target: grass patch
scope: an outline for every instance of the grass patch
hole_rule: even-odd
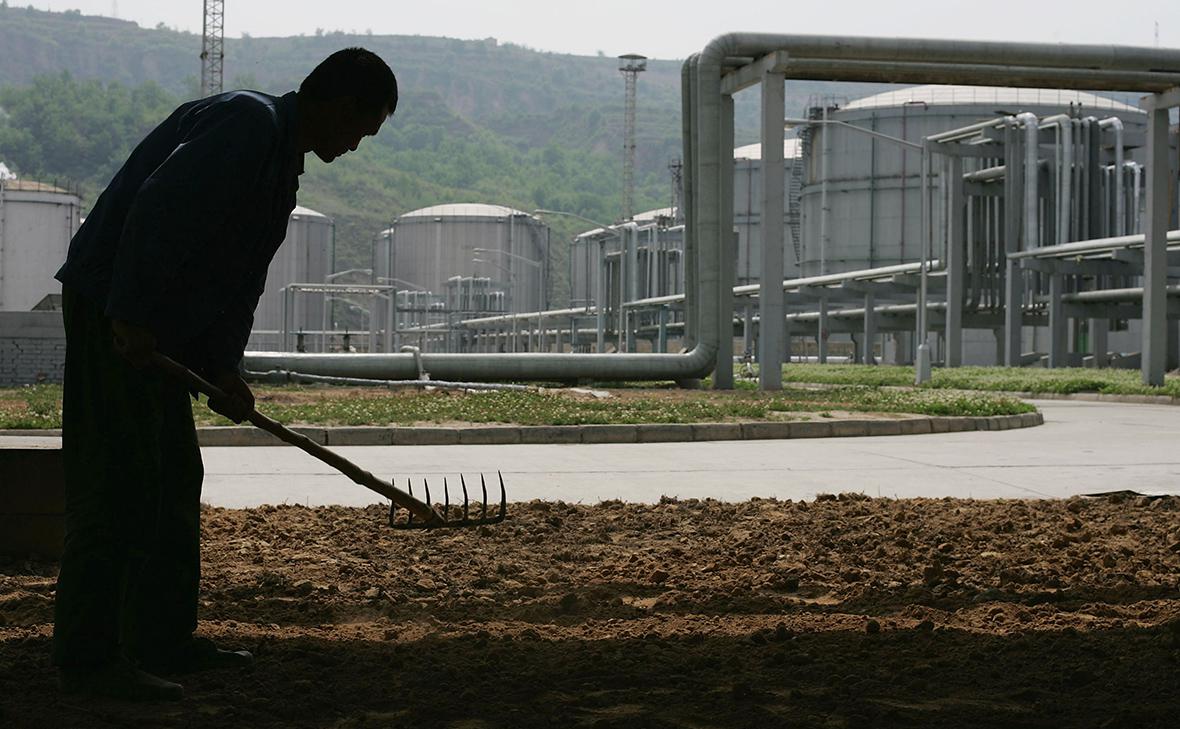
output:
[[[1070,368],[1049,369],[1039,368],[962,367],[950,369],[936,368],[932,373],[932,381],[923,388],[1066,394],[1084,392],[1116,394],[1135,394],[1180,396],[1180,377],[1168,376],[1163,387],[1150,387],[1142,384],[1139,370]],[[783,382],[871,386],[913,386],[915,374],[913,367],[893,366],[790,364],[783,368]]]
[[[536,392],[494,391],[477,393],[394,391],[320,386],[260,386],[255,389],[260,411],[284,424],[375,425],[454,422],[547,425],[720,422],[775,418],[775,413],[844,411],[979,416],[1014,414],[1034,411],[1033,407],[1014,398],[975,393],[891,390],[852,385],[826,389],[789,388],[779,393],[761,393],[744,388],[732,392],[659,390],[627,390],[612,398],[596,399],[555,391]],[[60,386],[41,386],[0,390],[0,428],[38,429],[60,427]],[[202,405],[193,408],[197,425],[224,425],[229,423]]]

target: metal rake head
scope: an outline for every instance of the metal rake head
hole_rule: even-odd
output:
[[[463,497],[461,516],[453,517],[449,496],[449,487],[444,477],[444,501],[440,511],[441,521],[426,522],[414,519],[413,513],[405,510],[405,519],[398,519],[399,508],[391,503],[389,518],[390,527],[403,530],[420,529],[461,528],[500,523],[506,518],[506,492],[502,474],[497,472],[500,490],[500,502],[498,510],[489,515],[488,510],[488,496],[485,478],[481,473],[480,480],[482,497],[478,510],[478,515],[473,517],[470,512],[470,505],[467,486],[464,477],[460,475]],[[423,484],[425,495],[424,501],[432,506],[429,484],[424,479]],[[414,496],[414,490],[411,482],[407,480],[409,495]],[[460,508],[456,503],[455,508]]]

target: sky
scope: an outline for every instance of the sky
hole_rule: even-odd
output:
[[[748,0],[744,3],[697,0],[508,0],[434,0],[414,3],[371,0],[225,0],[225,37],[312,35],[317,29],[386,35],[423,35],[470,39],[493,38],[539,50],[581,55],[638,53],[659,59],[680,59],[703,48],[710,39],[723,32],[754,30],[779,33],[913,37],[1155,46],[1157,22],[1159,46],[1180,49],[1180,4],[1175,0],[1133,0],[1129,2],[994,0],[971,2],[912,0],[900,3],[877,0],[829,0],[792,3],[781,0]],[[116,16],[149,28],[161,23],[176,29],[202,32],[202,0],[10,0],[10,4],[57,11],[76,9],[88,15]]]

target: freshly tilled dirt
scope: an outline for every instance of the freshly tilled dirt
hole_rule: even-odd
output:
[[[610,501],[593,506],[548,502],[510,504],[510,521],[473,531],[391,532],[383,509],[275,507],[206,510],[200,632],[228,646],[252,649],[258,659],[252,671],[185,676],[186,698],[176,705],[144,706],[59,696],[48,657],[55,564],[11,561],[0,564],[0,727],[464,727],[1175,727],[1180,711],[1180,499],[1125,496],[1059,501],[888,500],[841,494],[806,503],[757,500],[735,504],[690,500],[643,506]]]

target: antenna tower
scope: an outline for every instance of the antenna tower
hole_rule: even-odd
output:
[[[200,55],[201,61],[201,97],[222,93],[223,88],[224,30],[223,20],[224,14],[224,0],[204,0],[204,15],[202,51]]]
[[[635,137],[636,115],[636,83],[638,74],[646,69],[646,57],[634,54],[619,55],[619,70],[625,78],[625,111],[624,144],[623,203],[623,220],[632,218],[634,211],[634,165],[636,144]]]

